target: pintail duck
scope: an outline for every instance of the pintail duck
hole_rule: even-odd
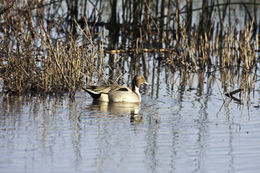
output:
[[[132,89],[128,87],[118,85],[114,84],[109,86],[91,86],[85,89],[84,90],[90,94],[92,98],[96,101],[109,102],[131,102],[140,103],[141,101],[141,96],[139,90],[140,85],[144,84],[148,84],[145,79],[144,76],[138,75],[137,75],[133,78],[132,83]]]

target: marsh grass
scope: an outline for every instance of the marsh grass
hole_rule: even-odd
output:
[[[98,70],[95,65],[95,61],[97,57],[103,55],[99,52],[103,49],[97,49],[91,45],[85,48],[83,46],[79,46],[72,38],[67,45],[62,42],[58,42],[54,43],[50,40],[47,32],[43,32],[41,36],[47,38],[46,40],[41,43],[41,50],[37,51],[38,55],[31,53],[26,50],[25,54],[19,53],[19,56],[12,51],[13,55],[8,56],[6,65],[4,65],[4,74],[3,72],[4,88],[4,92],[20,93],[29,92],[58,93],[69,92],[70,94],[74,94],[76,90],[80,88],[83,84],[92,82],[94,73],[99,74],[102,67]]]
[[[125,74],[133,75],[141,72],[147,77],[151,72],[154,82],[159,75],[161,68],[166,68],[168,78],[167,83],[176,84],[176,75],[180,78],[179,87],[180,92],[195,79],[193,74],[198,74],[198,90],[203,87],[204,80],[210,81],[209,87],[218,79],[225,94],[233,91],[231,90],[241,89],[243,98],[249,97],[256,84],[259,59],[259,36],[257,32],[257,22],[256,10],[259,4],[253,3],[255,10],[254,16],[249,13],[246,4],[241,4],[245,7],[246,15],[250,20],[245,19],[245,26],[238,28],[236,22],[232,23],[225,18],[230,18],[227,12],[232,3],[218,4],[203,1],[201,9],[192,9],[192,1],[186,1],[182,9],[179,1],[122,1],[121,18],[118,18],[117,0],[112,1],[110,21],[106,23],[101,19],[104,7],[101,1],[96,1],[96,4],[90,4],[83,0],[81,1],[66,1],[68,9],[66,12],[62,11],[63,7],[61,2],[30,1],[26,2],[4,1],[0,12],[1,28],[0,32],[2,40],[0,45],[1,53],[0,67],[3,84],[2,92],[20,94],[29,92],[44,93],[68,93],[72,96],[85,85],[111,83],[115,81],[124,83]],[[197,25],[192,26],[192,16],[194,12],[199,10],[201,11]],[[85,7],[93,6],[90,17],[84,11]],[[153,61],[153,67],[149,68],[148,61]],[[109,32],[108,39],[105,35],[105,29]]]
[[[71,33],[68,33],[67,41],[62,41],[51,39],[51,30],[47,30],[45,25],[42,23],[45,21],[39,21],[39,26],[35,27],[32,27],[30,22],[31,16],[18,13],[10,17],[6,11],[3,18],[5,26],[4,31],[4,39],[1,45],[2,52],[1,65],[3,84],[3,91],[7,93],[17,93],[19,94],[29,92],[52,93],[56,93],[61,94],[67,91],[70,95],[74,95],[76,90],[82,87],[83,84],[92,82],[93,73],[97,74],[102,73],[103,66],[102,62],[98,63],[101,67],[97,69],[95,65],[97,57],[102,60],[104,59],[103,54],[103,47],[101,42],[98,46],[94,46],[89,30],[81,31],[88,42],[87,46],[82,46],[73,37]],[[51,27],[59,27],[53,23]],[[24,10],[29,13],[29,9]]]

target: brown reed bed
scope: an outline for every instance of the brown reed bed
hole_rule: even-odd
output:
[[[8,7],[1,17],[3,24],[3,33],[4,39],[1,45],[1,75],[3,82],[2,92],[9,93],[20,94],[29,92],[50,93],[57,93],[61,94],[67,92],[74,96],[76,90],[82,87],[83,84],[92,82],[93,75],[101,75],[104,67],[102,60],[104,59],[103,54],[104,50],[101,42],[98,46],[94,45],[90,31],[91,30],[81,30],[84,37],[87,42],[86,46],[81,45],[73,38],[72,33],[68,33],[66,40],[60,41],[51,38],[52,33],[51,28],[58,28],[58,24],[45,25],[43,20],[39,20],[38,26],[33,27],[31,22],[32,16],[30,16],[31,9],[28,6],[22,11],[17,10],[14,13],[10,11],[15,7]],[[98,57],[99,67],[95,66]],[[9,6],[14,6],[14,4],[9,4]]]
[[[0,66],[3,85],[2,91],[6,93],[13,93],[18,94],[30,92],[49,93],[62,93],[67,92],[73,96],[77,90],[88,84],[97,83],[106,83],[114,81],[124,82],[123,75],[127,73],[134,74],[142,72],[145,76],[165,66],[168,72],[173,74],[178,70],[183,78],[181,83],[187,85],[188,77],[192,73],[209,74],[221,82],[223,92],[227,93],[237,88],[250,93],[256,84],[259,59],[259,37],[257,31],[257,16],[249,13],[246,4],[242,4],[249,19],[243,27],[237,27],[236,22],[225,22],[231,13],[229,8],[232,3],[218,4],[213,1],[203,1],[201,8],[193,9],[192,1],[186,1],[182,8],[179,1],[123,1],[121,9],[117,9],[117,0],[112,1],[110,18],[108,22],[102,21],[102,15],[105,10],[102,1],[96,1],[96,5],[83,1],[66,1],[68,10],[63,12],[62,2],[56,1],[48,3],[44,1],[30,1],[26,2],[4,1],[0,14],[1,25],[0,32],[2,39],[0,46],[1,53]],[[201,11],[197,25],[192,26],[192,17],[197,10]],[[146,54],[150,55],[154,52],[153,60],[153,67],[149,69],[147,61],[151,60]],[[90,17],[85,12],[86,8],[91,6]],[[255,2],[251,4],[255,9],[260,5]],[[220,72],[220,76],[214,76],[216,71]],[[199,84],[206,78],[201,77]],[[121,18],[117,18],[120,10]],[[105,36],[106,28],[109,34]]]
[[[20,42],[20,40],[16,40],[19,45],[19,49],[9,50],[8,56],[4,61],[2,68],[3,72],[2,76],[3,80],[3,88],[4,92],[19,93],[31,92],[52,93],[61,93],[68,92],[73,95],[77,89],[81,88],[86,83],[92,83],[94,73],[97,75],[102,74],[103,66],[101,61],[99,67],[97,67],[95,62],[97,58],[103,59],[102,55],[103,49],[101,44],[99,48],[97,48],[91,44],[86,47],[80,46],[75,40],[71,39],[68,43],[58,42],[52,42],[49,37],[50,33],[47,33],[43,25],[41,35],[37,35],[36,37],[46,38],[46,40],[42,40],[40,46],[40,50],[31,50],[28,45]],[[24,33],[21,37],[27,37],[28,33]],[[32,30],[27,32],[33,32]]]

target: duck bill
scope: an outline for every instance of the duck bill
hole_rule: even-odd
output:
[[[147,82],[146,82],[143,84],[150,86],[151,84]]]

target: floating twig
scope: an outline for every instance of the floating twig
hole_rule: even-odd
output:
[[[151,49],[118,49],[110,50],[106,50],[106,53],[114,54],[123,53],[140,52],[144,53],[159,52],[170,52],[173,50],[167,49],[162,48],[160,49],[153,48]]]
[[[225,96],[226,96],[232,99],[233,100],[234,100],[240,103],[242,102],[242,100],[235,97],[233,95],[242,91],[244,90],[240,88],[238,89],[237,89],[233,91],[226,93],[225,92]]]

